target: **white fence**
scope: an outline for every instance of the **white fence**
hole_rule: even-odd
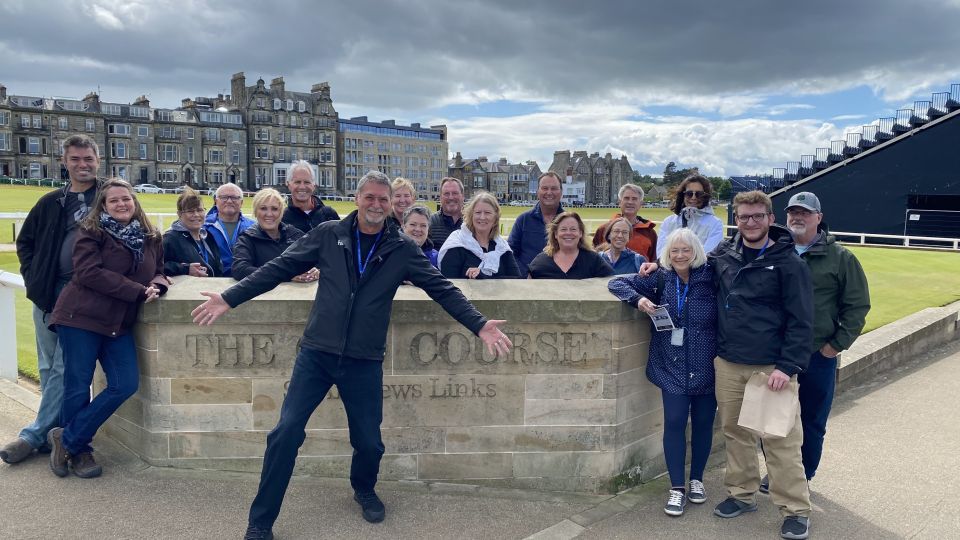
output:
[[[15,289],[24,289],[24,281],[20,275],[0,270],[0,377],[16,382],[17,378],[17,339],[16,332]]]

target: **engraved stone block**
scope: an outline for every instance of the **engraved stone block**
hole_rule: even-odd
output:
[[[504,478],[513,476],[513,454],[505,453],[484,453],[478,454],[471,453],[467,454],[419,454],[419,479],[426,480],[461,479],[488,478]]]
[[[608,399],[533,399],[526,401],[524,417],[525,424],[530,425],[607,425],[615,422],[617,408],[617,401]]]
[[[452,427],[446,429],[446,451],[454,453],[461,452],[511,452],[578,451],[602,450],[601,428],[593,426],[580,427],[560,426],[501,426],[489,427],[477,426],[475,427]]]
[[[171,390],[171,404],[228,404],[251,403],[252,397],[252,381],[248,378],[226,377],[215,378],[169,379]]]
[[[527,399],[589,399],[602,397],[603,392],[603,375],[577,375],[573,374],[555,375],[545,375],[531,374],[526,376],[525,390]]]

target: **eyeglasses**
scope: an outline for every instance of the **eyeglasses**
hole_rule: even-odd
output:
[[[234,202],[239,201],[243,198],[239,196],[223,195],[215,198],[217,198],[217,200],[228,201]]]
[[[808,217],[815,213],[809,210],[802,208],[792,208],[787,210],[787,214],[791,216],[804,217]]]
[[[749,223],[751,220],[757,223],[759,223],[768,216],[768,213],[758,213],[750,215],[737,215],[736,220],[740,223]]]
[[[205,209],[201,207],[202,208],[196,208],[188,210],[185,210],[181,213],[186,215],[193,214],[203,214],[205,213]]]
[[[625,230],[613,230],[609,233],[611,237],[618,236],[629,236],[630,232],[629,230],[623,231]]]
[[[688,190],[683,192],[684,196],[690,198],[692,197],[699,198],[707,194],[703,191],[696,191]]]

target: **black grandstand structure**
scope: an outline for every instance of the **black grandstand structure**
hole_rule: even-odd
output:
[[[930,100],[916,101],[913,107],[898,110],[895,116],[880,119],[844,137],[773,170],[770,175],[736,176],[730,178],[734,193],[758,189],[771,195],[778,222],[783,224],[785,216],[784,207],[792,194],[801,191],[814,192],[820,198],[825,218],[832,230],[883,235],[960,238],[960,84],[952,84],[950,91],[933,93]]]

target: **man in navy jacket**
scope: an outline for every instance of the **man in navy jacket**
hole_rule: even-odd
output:
[[[562,193],[562,183],[560,177],[554,172],[547,171],[539,177],[537,194],[538,202],[532,209],[519,215],[516,219],[509,235],[508,242],[517,260],[521,273],[521,277],[526,277],[528,273],[527,267],[534,257],[542,251],[546,244],[546,226],[555,216],[564,211],[561,205]]]

